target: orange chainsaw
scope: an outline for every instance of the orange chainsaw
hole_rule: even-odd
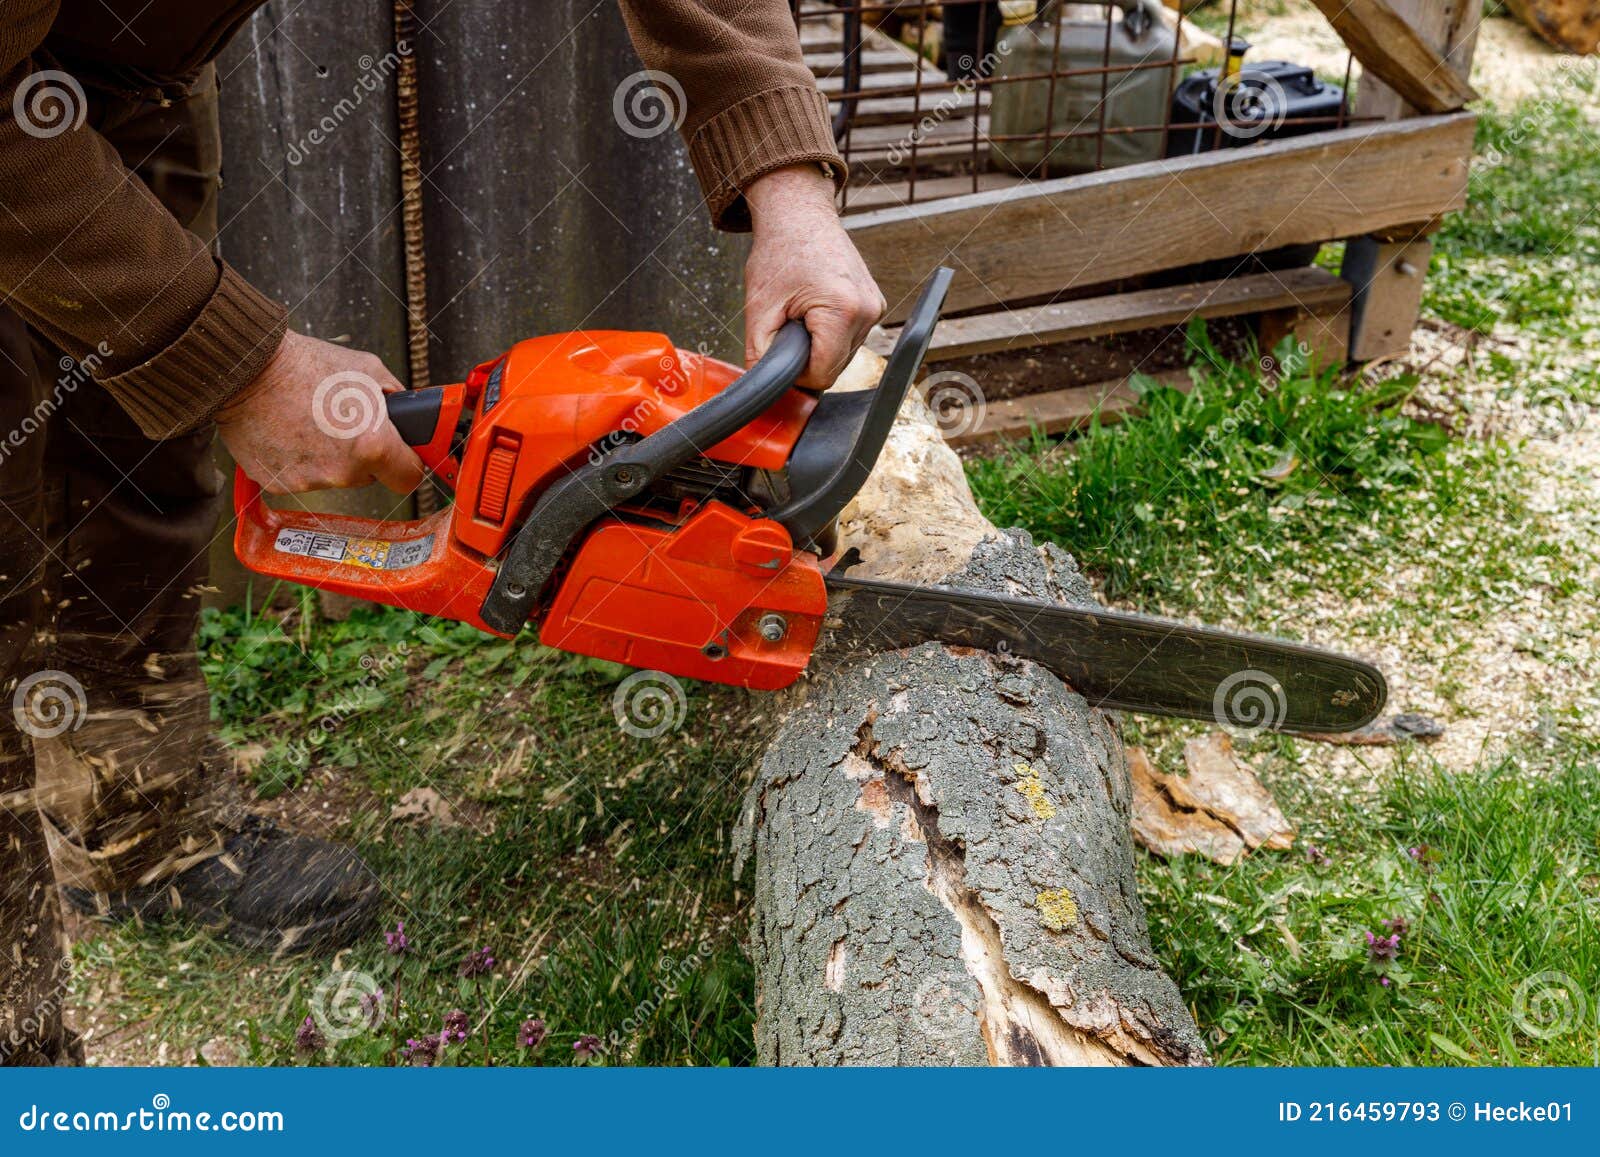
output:
[[[1097,706],[1315,732],[1356,730],[1378,715],[1386,695],[1382,674],[1365,662],[1296,644],[1184,625],[1145,616],[984,592],[850,577],[832,558],[835,519],[869,475],[930,342],[953,273],[941,268],[924,288],[873,391],[810,393],[793,385],[809,361],[810,337],[798,321],[783,327],[765,356],[748,371],[681,349],[654,333],[578,332],[531,338],[472,370],[465,382],[389,395],[388,417],[455,501],[419,521],[388,521],[269,508],[258,485],[239,473],[235,489],[237,557],[259,574],[463,622],[508,638],[535,622],[543,645],[681,676],[765,690],[787,687],[806,669],[830,606],[858,647],[884,651],[936,640],[1036,660]]]

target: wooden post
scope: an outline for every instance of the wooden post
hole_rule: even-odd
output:
[[[1359,361],[1406,354],[1418,315],[1432,246],[1428,235],[1438,226],[1438,217],[1349,240],[1341,273],[1352,285],[1354,293],[1351,309],[1350,357]],[[1391,5],[1463,80],[1469,73],[1482,10],[1480,0],[1391,0]],[[1372,75],[1362,75],[1355,110],[1356,115],[1398,120],[1417,116],[1419,111],[1394,89]]]
[[[542,333],[581,328],[651,329],[669,334],[676,343],[737,361],[743,358],[741,275],[746,239],[713,231],[675,123],[683,112],[668,86],[653,96],[616,4],[547,0],[533,6],[490,0],[416,0],[417,14],[427,27],[418,45],[428,225],[427,251],[435,380],[452,381],[515,341]],[[647,109],[636,124],[625,111],[631,106]]]
[[[220,196],[220,251],[252,283],[290,308],[290,325],[310,335],[374,352],[404,381],[407,359],[405,291],[400,237],[398,133],[393,89],[396,61],[389,5],[301,5],[275,0],[254,13],[219,62],[225,183]],[[412,501],[375,486],[306,496],[298,501],[307,508],[373,517],[411,518]],[[231,532],[222,531],[211,549],[212,582],[223,605],[242,602],[252,578],[233,556]],[[348,604],[325,598],[324,608],[339,614]]]

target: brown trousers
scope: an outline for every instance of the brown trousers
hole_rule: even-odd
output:
[[[200,782],[209,707],[192,648],[208,548],[218,527],[223,482],[211,458],[211,427],[164,442],[149,442],[91,379],[92,357],[81,366],[43,340],[16,309],[0,306],[0,690],[0,1063],[59,1063],[70,1047],[61,1012],[68,965],[61,936],[56,881],[100,893],[155,882],[213,851],[219,842],[190,804]],[[215,73],[209,66],[199,77],[158,85],[143,77],[108,77],[74,69],[90,96],[90,121],[174,216],[207,240],[215,237],[220,163]]]

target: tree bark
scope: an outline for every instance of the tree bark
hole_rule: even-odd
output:
[[[826,636],[807,679],[788,694],[744,805],[740,862],[754,859],[752,946],[758,985],[757,1051],[762,1064],[1195,1065],[1207,1063],[1204,1046],[1177,989],[1154,958],[1134,878],[1129,778],[1116,720],[1092,708],[1053,674],[1029,662],[936,644],[866,657],[829,652]],[[961,468],[919,397],[904,406],[873,477],[841,518],[841,549],[859,547],[864,561],[853,573],[905,582],[936,582],[1083,603],[1094,597],[1071,557],[1054,547],[1035,549],[1025,532],[996,530],[976,509]],[[883,361],[863,352],[848,376],[875,382]]]

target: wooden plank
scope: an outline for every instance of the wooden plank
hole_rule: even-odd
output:
[[[988,109],[989,95],[986,89],[978,98],[974,93],[946,89],[926,92],[920,96],[910,95],[859,98],[851,118],[852,130],[872,126],[897,126],[904,137],[915,123],[925,118],[961,119],[970,132],[970,119],[974,108]],[[843,103],[837,100],[830,100],[830,114],[836,114]]]
[[[973,429],[946,434],[947,444],[959,448],[995,448],[1006,443],[1028,439],[1035,429],[1050,435],[1065,434],[1087,427],[1097,413],[1102,424],[1113,424],[1137,413],[1139,399],[1127,377],[1109,381],[986,403],[982,418]],[[1166,371],[1148,376],[1186,392],[1193,385],[1189,370]]]
[[[1364,76],[1376,76],[1422,112],[1441,113],[1456,111],[1479,96],[1461,74],[1447,64],[1443,55],[1387,0],[1313,0],[1363,66]],[[1429,0],[1437,8],[1439,0]]]
[[[863,76],[904,69],[910,59],[907,53],[890,49],[869,49],[860,52],[860,66]],[[835,47],[831,50],[807,52],[804,58],[805,65],[820,79],[844,75],[845,69],[843,50]]]
[[[911,165],[910,124],[868,126],[854,129],[849,134],[847,155],[852,181],[858,185],[871,181],[900,181]],[[921,132],[916,155],[920,186],[935,174],[966,166],[973,158],[973,125],[970,117],[959,115],[934,125]],[[988,114],[984,113],[978,121],[978,156],[981,161],[987,159]]]
[[[1351,315],[1348,300],[1337,306],[1306,307],[1300,306],[1267,312],[1261,315],[1258,325],[1259,350],[1263,358],[1272,357],[1283,338],[1291,337],[1317,368],[1343,365],[1349,358],[1349,342]]]
[[[1424,41],[1438,51],[1458,77],[1465,79],[1469,76],[1481,19],[1482,6],[1479,0],[1390,0],[1396,13],[1405,19]],[[1391,120],[1417,115],[1420,110],[1377,76],[1364,76],[1358,88],[1354,111],[1358,117],[1374,117]]]
[[[916,85],[918,72],[909,58],[902,57],[899,62],[900,67],[868,74],[864,73],[859,87],[856,91],[869,92],[875,89],[910,89]],[[816,76],[818,88],[832,99],[845,91],[845,72],[841,67],[832,73]],[[927,91],[924,95],[924,103],[936,98],[948,90]],[[925,71],[923,77],[925,84],[930,83]]]
[[[1288,310],[1319,314],[1343,310],[1351,298],[1350,283],[1322,269],[1310,267],[1107,296],[945,320],[937,327],[926,361],[940,361],[1015,348],[1025,348],[1090,339],[1154,327],[1181,325],[1195,317],[1212,318]],[[888,353],[899,330],[877,330],[868,344],[880,353]]]
[[[952,312],[975,310],[1191,263],[1351,235],[1425,218],[1463,206],[1476,115],[1461,113],[1386,124],[1368,124],[1243,148],[1151,162],[911,206],[850,215],[843,222],[890,301],[889,322],[901,321],[924,280],[939,263],[957,268],[947,307]]]
[[[869,174],[861,174],[852,169],[853,181],[848,191],[844,212],[853,213],[928,201],[971,193],[973,189],[972,174],[918,179],[913,189],[906,180],[889,180]],[[978,174],[979,192],[1021,185],[1026,179],[1009,173],[990,172]],[[909,198],[914,191],[915,203]]]

